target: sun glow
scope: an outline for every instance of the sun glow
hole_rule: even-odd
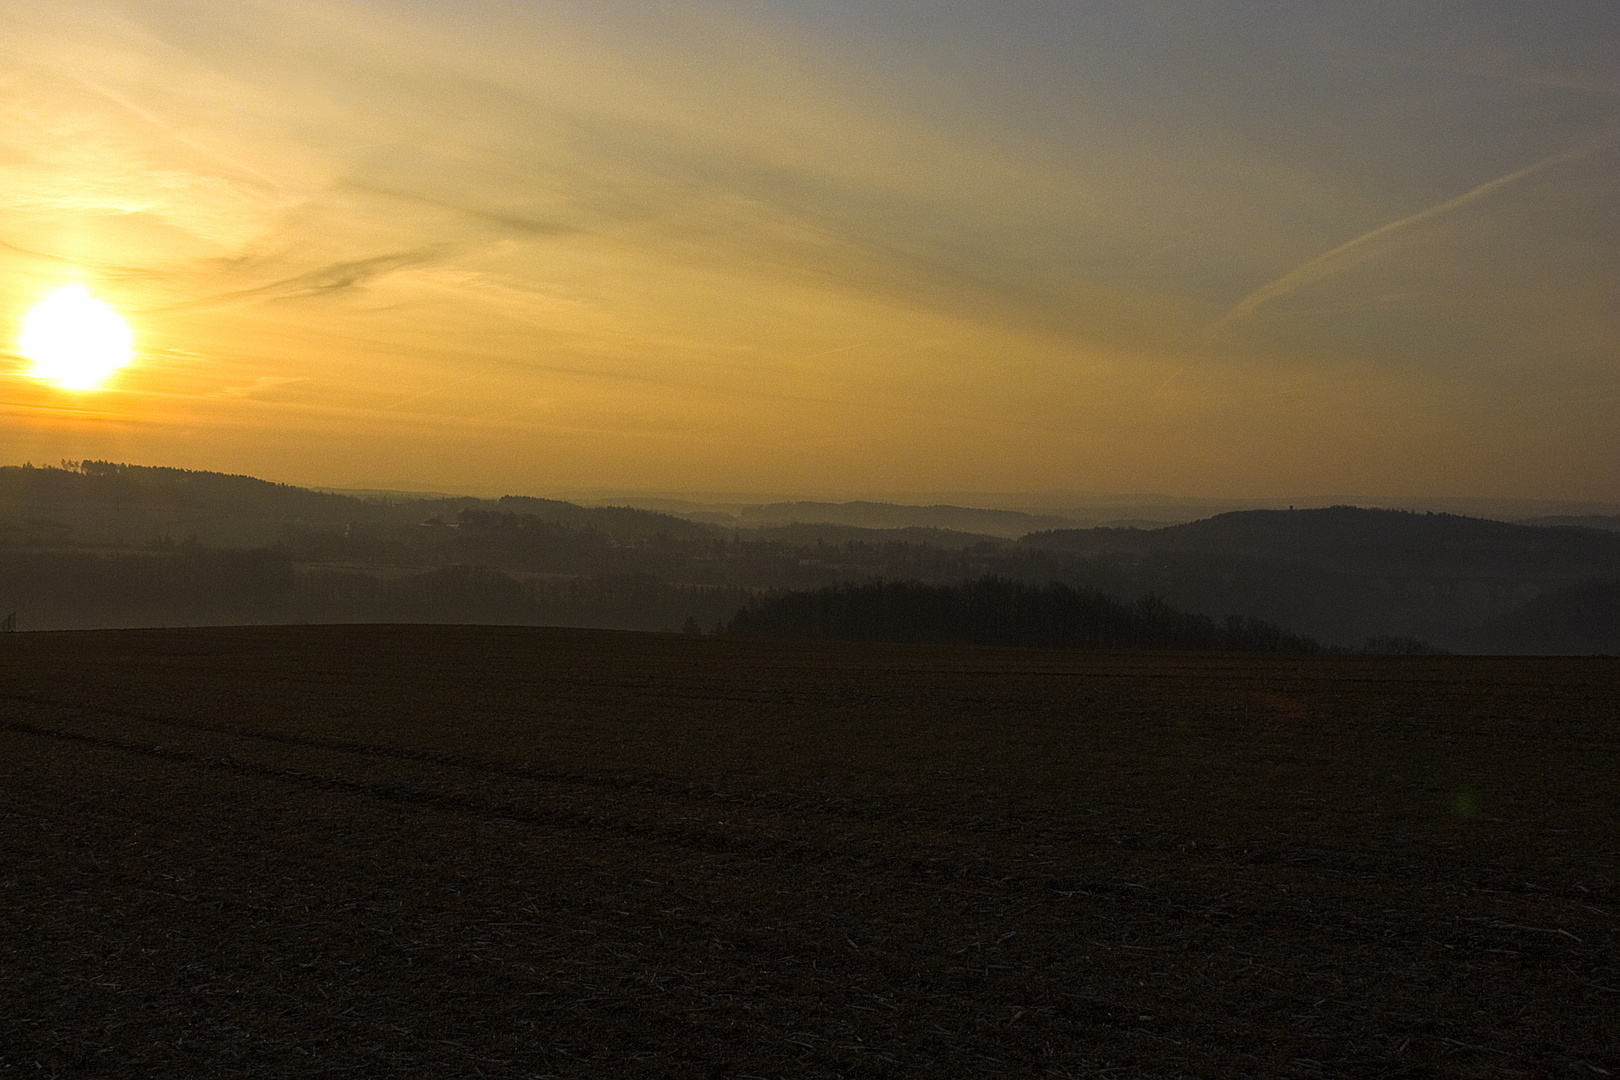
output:
[[[96,388],[115,371],[127,364],[133,355],[131,330],[125,320],[106,304],[92,297],[84,286],[76,284],[62,287],[45,296],[24,318],[17,351],[34,364],[28,375],[68,389],[87,390]]]

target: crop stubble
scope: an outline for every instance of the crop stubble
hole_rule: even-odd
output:
[[[519,627],[270,627],[20,635],[0,639],[0,1067],[3,1075],[822,1076],[1475,1076],[1619,1074],[1620,663],[1612,659],[1392,658],[1096,654],[787,643]]]

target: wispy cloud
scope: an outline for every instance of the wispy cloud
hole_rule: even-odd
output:
[[[346,183],[342,187],[356,192],[448,211],[504,231],[531,236],[549,236],[562,235],[574,231],[570,226],[529,216],[482,208],[471,203],[436,198],[426,195],[361,183]]]
[[[278,189],[283,185],[258,170],[186,135],[177,128],[136,103],[108,88],[90,80],[69,74],[68,78],[145,121],[171,139],[213,161],[252,178],[269,187]]]
[[[285,385],[302,381],[294,377],[266,376],[255,379],[250,385],[225,387],[204,396],[217,399],[248,398]]]
[[[1373,252],[1367,250],[1375,241],[1384,240],[1482,199],[1512,184],[1557,165],[1573,162],[1615,143],[1620,133],[1611,133],[1573,150],[1549,156],[1481,184],[1457,196],[1362,234],[1304,263],[1246,296],[1205,331],[1206,338],[1214,337],[1248,317],[1262,307],[1292,292],[1329,276],[1356,263]]]
[[[40,252],[0,240],[0,250],[31,259],[57,264],[77,265],[75,261],[59,255]]]
[[[246,301],[282,301],[331,295],[361,287],[396,271],[429,262],[444,255],[449,245],[435,245],[411,251],[395,252],[363,259],[331,263],[303,273],[260,286],[222,293],[146,310],[143,314],[213,308]]]

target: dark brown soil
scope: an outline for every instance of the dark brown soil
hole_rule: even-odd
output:
[[[1620,660],[1102,655],[785,643],[546,629],[369,626],[30,634],[0,636],[0,1076],[848,1077],[1087,1076],[1620,1076]]]

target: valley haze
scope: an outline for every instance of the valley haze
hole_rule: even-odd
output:
[[[988,644],[1092,644],[1257,647],[1267,634],[1313,648],[1594,653],[1620,650],[1620,628],[1610,596],[1620,576],[1620,515],[1543,514],[1514,523],[1455,514],[1344,506],[1238,510],[1169,525],[1139,520],[1090,528],[1070,517],[1013,510],[868,502],[740,504],[583,505],[558,499],[319,491],[232,475],[84,460],[54,467],[0,466],[0,603],[25,628],[297,622],[479,622],[707,632],[750,632]],[[1153,619],[1147,604],[1200,621],[1204,629],[1150,632],[1081,630],[1074,621]],[[933,629],[888,620],[883,631],[861,622],[898,603]],[[971,610],[1005,605],[1001,632]],[[924,592],[862,593],[909,583]]]

